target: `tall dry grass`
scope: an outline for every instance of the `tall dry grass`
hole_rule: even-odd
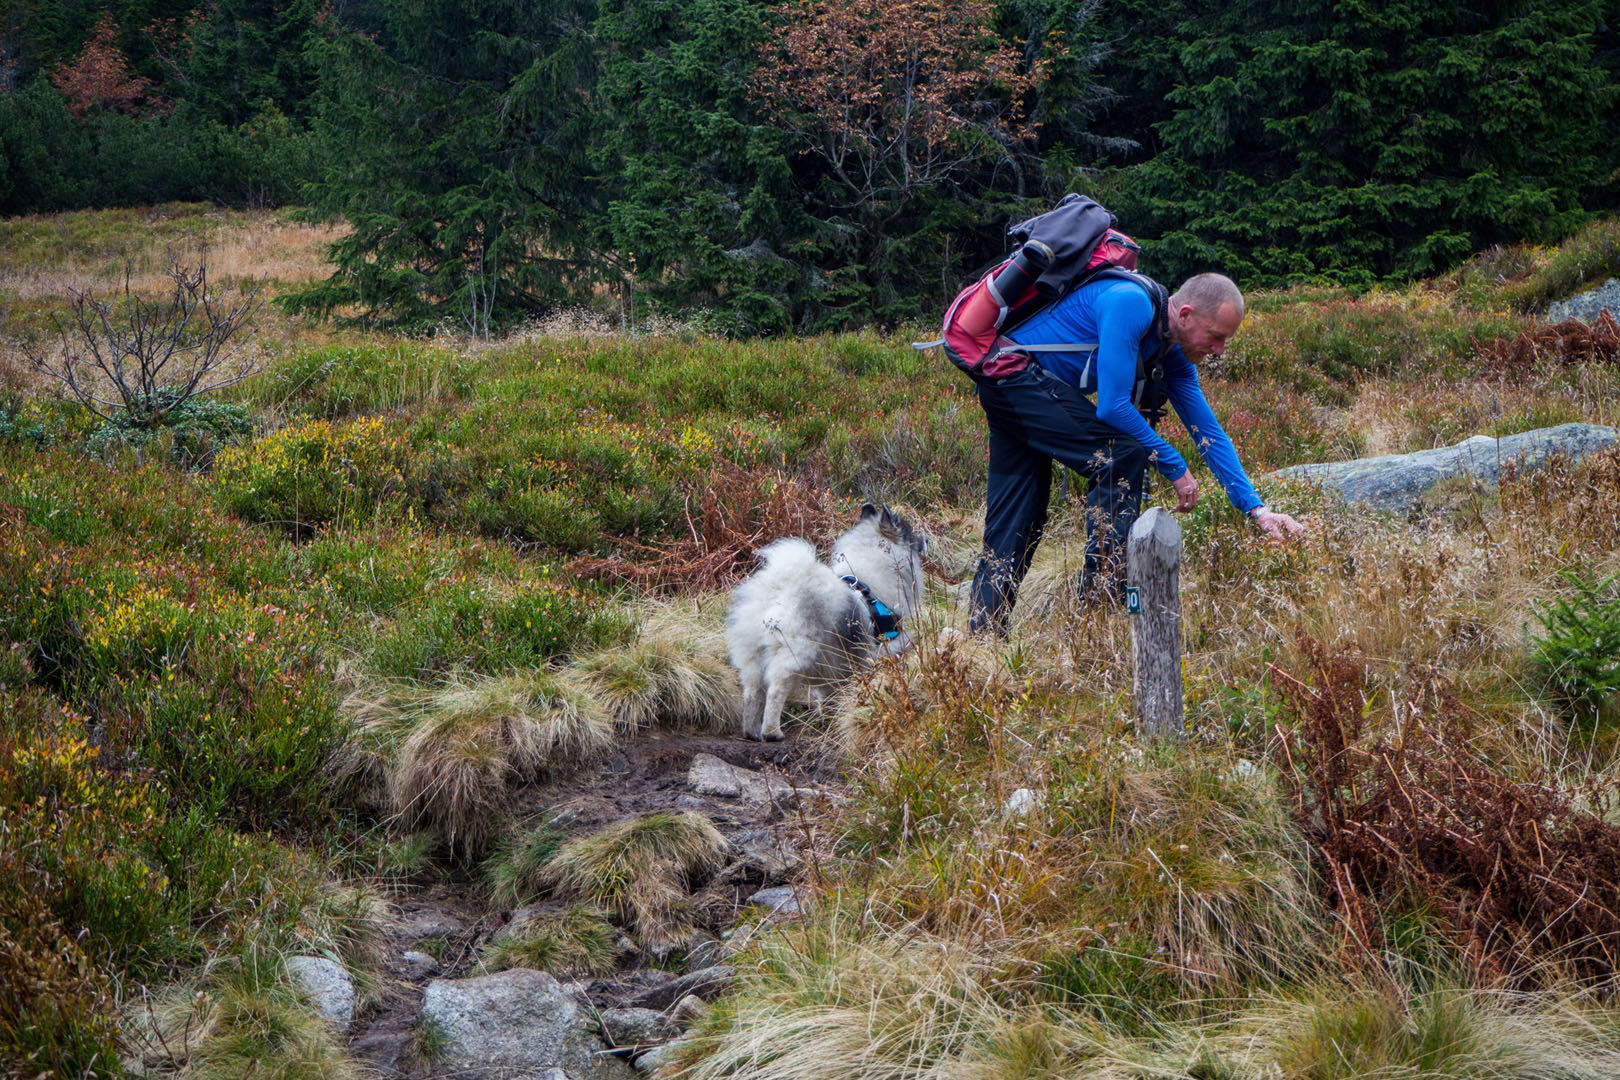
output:
[[[606,749],[614,738],[613,722],[592,697],[563,671],[535,670],[494,677],[458,676],[430,689],[409,683],[364,682],[350,693],[346,708],[356,724],[356,733],[338,766],[338,776],[386,805],[404,831],[433,830],[464,856],[478,852],[499,833],[512,784],[576,769]]]

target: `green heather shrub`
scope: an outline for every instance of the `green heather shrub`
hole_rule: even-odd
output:
[[[965,379],[960,386],[919,387],[916,400],[867,416],[857,416],[831,426],[823,443],[828,467],[838,489],[870,501],[925,505],[934,504],[969,505],[982,498],[987,447],[984,419]]]
[[[37,677],[94,708],[108,754],[132,754],[140,765],[214,811],[231,810],[245,820],[314,819],[331,803],[321,772],[342,731],[319,654],[324,630],[305,610],[286,609],[271,601],[285,568],[264,541],[219,512],[174,472],[155,467],[112,473],[93,462],[51,457],[0,474],[0,499],[19,509],[21,519],[0,546],[0,638],[31,643],[29,662]],[[126,482],[107,484],[113,474]]]
[[[535,667],[592,639],[594,631],[612,623],[611,612],[603,610],[603,597],[570,584],[540,578],[502,584],[463,577],[432,588],[421,603],[400,614],[395,623],[378,634],[367,653],[367,668],[384,677],[422,679],[457,670],[490,674]]]
[[[45,398],[0,390],[0,443],[11,443],[38,449],[80,438],[94,429],[95,417],[74,403],[58,398]]]
[[[473,390],[477,363],[463,355],[411,341],[379,341],[324,346],[297,351],[243,384],[238,396],[252,405],[288,417],[341,420],[372,412],[393,412],[425,403],[434,404],[465,397]]]
[[[1461,373],[1471,371],[1477,345],[1514,332],[1519,322],[1508,315],[1486,312],[1463,315],[1446,308],[1410,308],[1396,298],[1377,295],[1368,298],[1302,302],[1251,314],[1222,358],[1209,360],[1208,370],[1237,383],[1267,376],[1321,404],[1340,406],[1349,404],[1348,388],[1369,378],[1392,377],[1406,381],[1439,371]]]
[[[244,446],[228,448],[215,459],[215,489],[222,504],[249,521],[274,525],[293,537],[305,537],[323,525],[356,523],[401,513],[412,503],[414,455],[400,427],[379,418],[366,418],[338,426],[323,420],[298,422]]]
[[[325,889],[326,871],[312,856],[294,853],[268,837],[239,834],[207,807],[208,795],[177,784],[157,783],[105,767],[99,749],[88,741],[84,719],[37,693],[21,694],[0,690],[0,710],[26,716],[28,731],[10,738],[0,762],[0,813],[8,824],[0,840],[0,901],[9,893],[40,895],[55,922],[82,946],[92,962],[144,975],[197,963],[211,950],[235,947],[245,932],[268,946],[354,950],[361,939],[353,905],[333,904]]]
[[[1580,727],[1590,730],[1611,727],[1620,708],[1620,576],[1600,580],[1586,573],[1567,571],[1560,575],[1570,592],[1532,609],[1541,627],[1533,636],[1532,657],[1551,693]]]
[[[83,721],[64,713],[53,724],[19,740],[0,767],[0,806],[4,806],[8,824],[6,848],[16,854],[31,887],[45,896],[55,918],[74,932],[84,932],[95,956],[131,965],[146,956],[171,956],[184,930],[184,918],[165,901],[168,879],[141,854],[160,823],[162,795],[149,784],[123,780],[99,767],[96,751],[83,736]]]

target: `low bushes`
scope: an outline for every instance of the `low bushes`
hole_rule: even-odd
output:
[[[366,522],[374,517],[401,513],[419,498],[414,455],[404,432],[396,425],[375,417],[337,426],[327,421],[301,421],[243,447],[231,447],[216,457],[214,482],[222,505],[249,521],[273,525],[294,537],[310,536],[320,526]]]

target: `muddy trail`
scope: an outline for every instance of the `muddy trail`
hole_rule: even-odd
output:
[[[656,1066],[656,1054],[640,1059],[650,1040],[669,1041],[712,998],[729,986],[728,960],[737,923],[791,917],[798,906],[794,882],[803,878],[809,822],[824,818],[829,803],[844,799],[843,778],[822,739],[801,729],[782,742],[764,743],[733,737],[651,731],[626,738],[602,761],[565,778],[518,789],[514,807],[518,820],[546,818],[565,838],[589,834],[627,820],[662,811],[697,812],[712,822],[730,846],[724,867],[698,883],[690,897],[698,930],[685,946],[660,957],[637,948],[621,937],[619,967],[609,978],[571,979],[559,973],[560,988],[582,1007],[590,1027],[614,1056],[645,1071]],[[480,951],[530,918],[567,909],[568,901],[543,901],[514,910],[491,899],[488,887],[471,880],[397,889],[388,899],[382,931],[379,978],[347,1029],[352,1057],[379,1077],[420,1079],[467,1075],[577,1077],[574,1072],[499,1068],[467,1070],[434,1060],[422,1045],[424,992],[436,981],[470,979],[486,974]],[[614,1031],[619,1024],[639,1027],[631,1035]]]

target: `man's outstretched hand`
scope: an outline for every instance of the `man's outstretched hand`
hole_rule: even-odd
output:
[[[1281,539],[1301,535],[1306,531],[1305,526],[1289,515],[1270,511],[1262,508],[1252,515],[1252,520],[1270,538]]]
[[[1177,497],[1177,504],[1172,512],[1179,513],[1184,513],[1194,508],[1199,498],[1199,487],[1189,468],[1182,476],[1171,482]]]

